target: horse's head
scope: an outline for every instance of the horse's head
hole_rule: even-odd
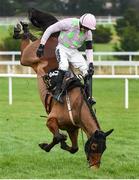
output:
[[[95,168],[99,168],[101,160],[101,157],[106,148],[106,137],[112,133],[113,129],[110,130],[106,132],[96,130],[93,134],[87,141],[85,145],[85,152],[87,157],[88,163],[89,161],[89,165],[92,169],[93,167]]]

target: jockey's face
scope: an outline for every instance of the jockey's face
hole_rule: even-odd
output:
[[[92,30],[80,24],[80,30],[84,32],[85,32],[90,30]]]

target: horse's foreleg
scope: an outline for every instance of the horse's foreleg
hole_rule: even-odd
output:
[[[78,136],[78,131],[80,130],[77,129],[73,131],[68,131],[68,133],[72,143],[72,146],[71,147],[67,145],[65,141],[61,141],[61,148],[64,150],[68,151],[73,154],[74,152],[75,154],[78,150],[78,140],[77,142],[78,138],[77,140]]]
[[[48,118],[47,125],[47,126],[51,132],[52,132],[54,136],[52,142],[50,144],[44,143],[39,144],[40,147],[47,152],[48,152],[57,144],[62,141],[64,141],[68,138],[64,135],[59,133],[59,130],[57,120],[56,118],[50,118],[49,120]]]

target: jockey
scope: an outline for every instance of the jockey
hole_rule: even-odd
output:
[[[92,31],[96,29],[96,19],[94,15],[89,13],[87,13],[78,18],[70,18],[64,19],[48,27],[45,31],[41,39],[41,41],[36,53],[39,58],[43,56],[44,54],[44,47],[48,39],[51,35],[51,34],[57,32],[61,31],[60,32],[58,39],[58,44],[55,51],[57,60],[59,65],[59,70],[58,79],[54,96],[55,99],[61,102],[63,102],[62,98],[61,97],[61,87],[63,80],[65,74],[69,67],[69,61],[75,68],[79,68],[85,78],[86,77],[88,76],[89,65],[93,70],[93,59],[92,38]],[[85,59],[78,50],[78,48],[82,46],[85,41],[86,48],[85,53],[86,51],[87,62]]]

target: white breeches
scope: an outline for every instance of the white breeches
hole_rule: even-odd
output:
[[[76,49],[67,48],[61,44],[58,44],[56,48],[56,54],[57,60],[59,64],[59,69],[62,70],[67,71],[69,67],[69,61],[74,67],[75,68],[79,68],[83,75],[84,77],[87,73],[88,67],[87,62],[80,52]]]

